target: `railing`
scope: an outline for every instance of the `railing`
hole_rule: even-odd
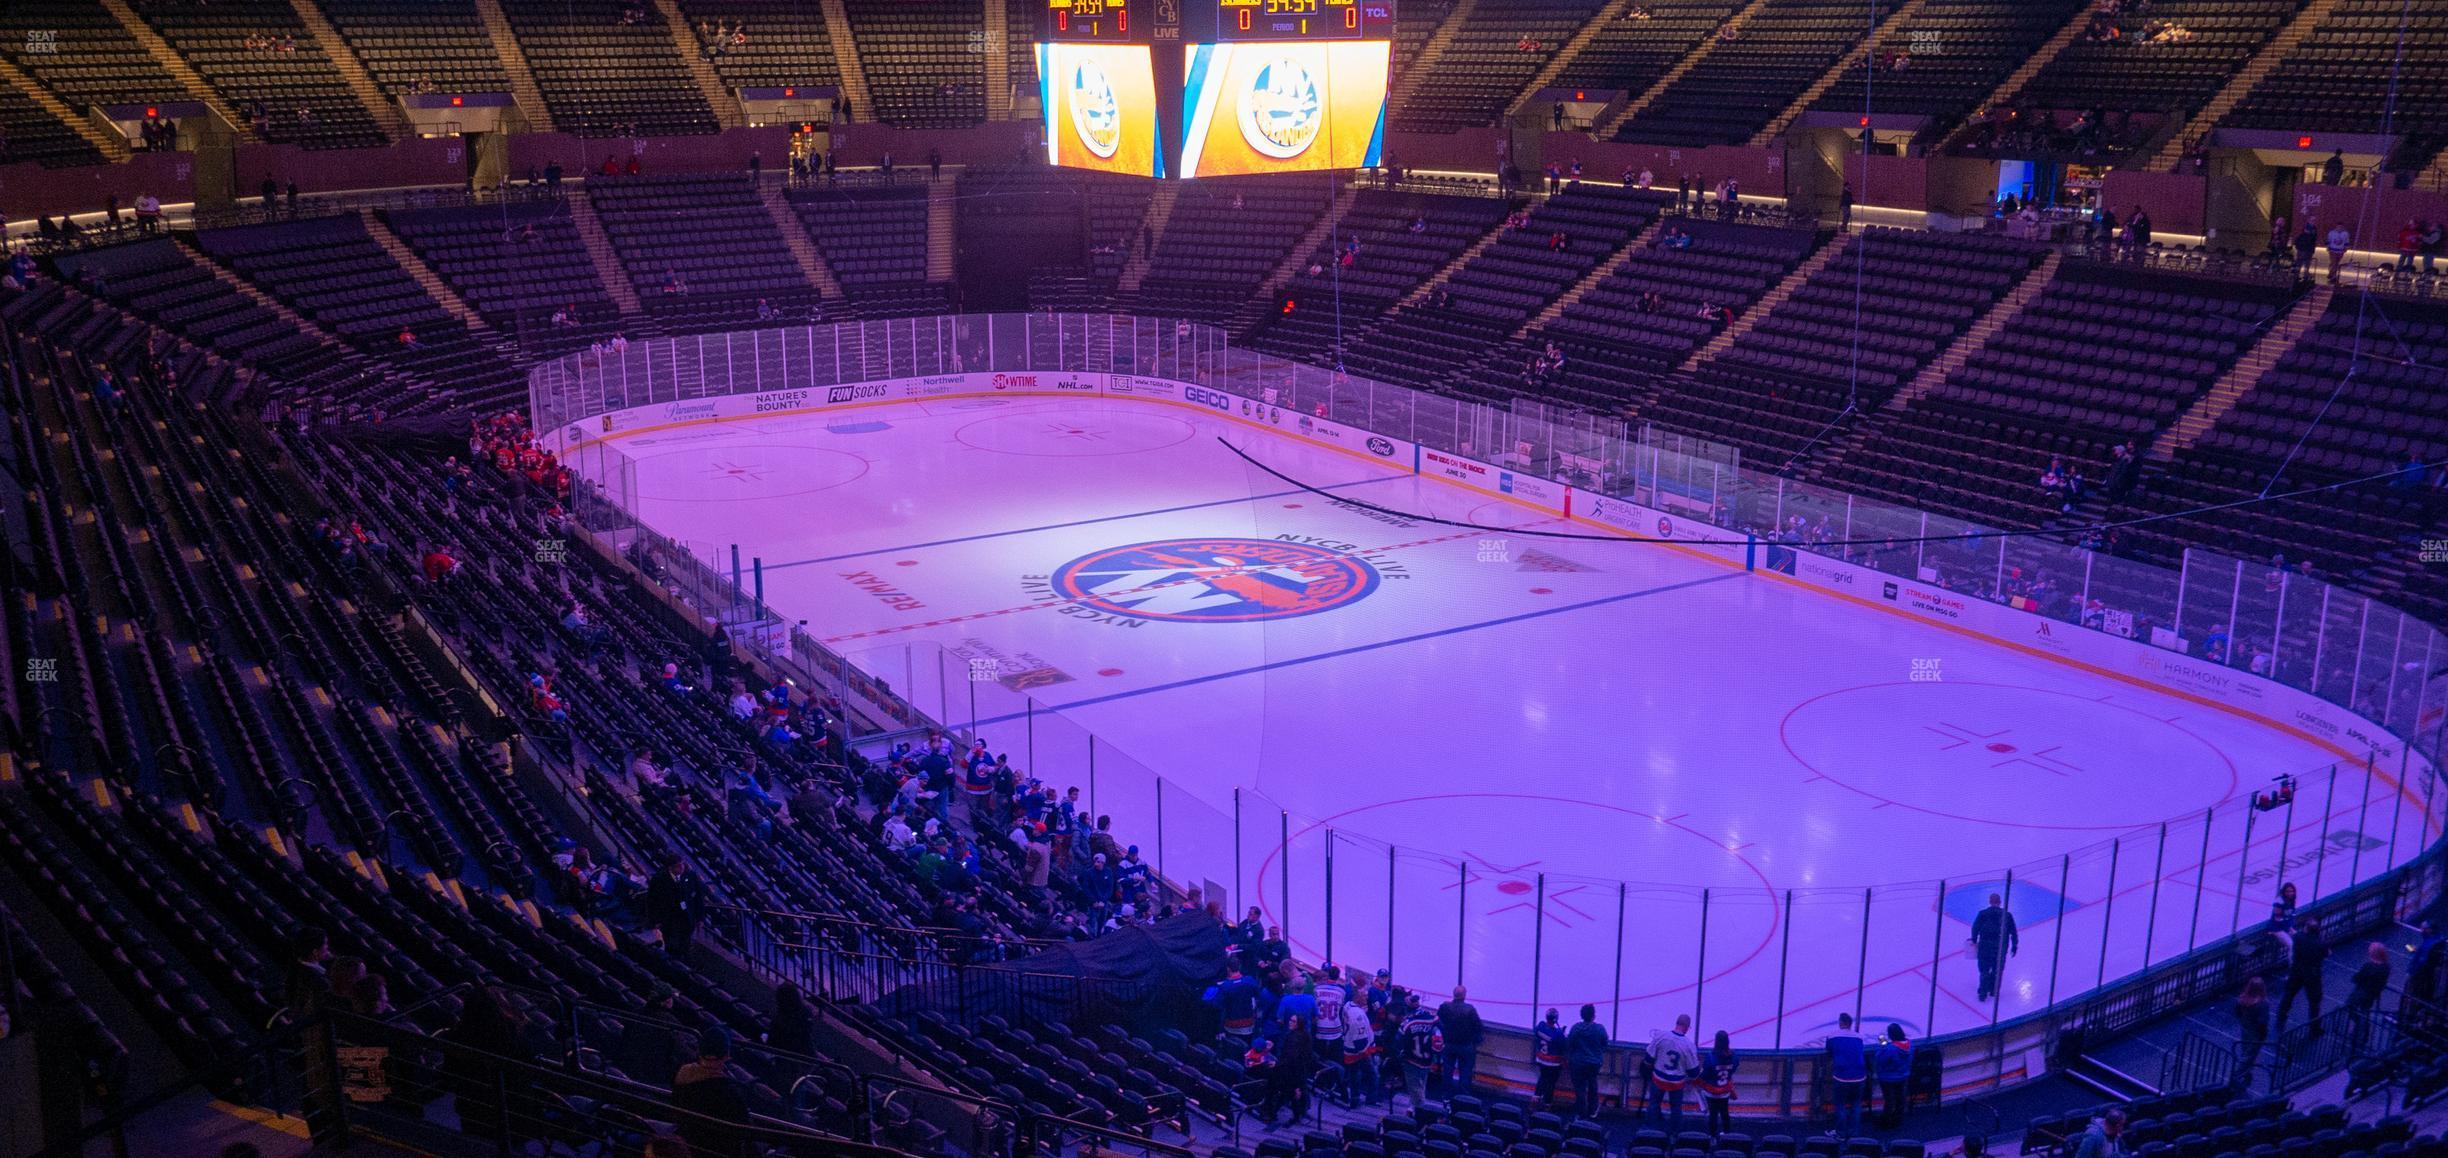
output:
[[[2207,1038],[2198,1033],[2187,1031],[2176,1047],[2163,1057],[2160,1084],[2161,1090],[2189,1090],[2210,1087],[2225,1087],[2234,1083],[2238,1066],[2235,1051],[2224,1043]]]
[[[2436,895],[2430,759],[2448,692],[2434,674],[2448,659],[2433,628],[2365,596],[2288,571],[2195,551],[2175,571],[1762,473],[1723,449],[1586,415],[1460,402],[1232,348],[1213,328],[1158,319],[1043,314],[908,319],[640,341],[562,357],[530,375],[535,424],[587,482],[578,510],[586,526],[649,554],[677,592],[890,726],[936,723],[992,738],[1048,783],[1074,783],[1163,874],[1214,899],[1264,906],[1305,956],[1392,965],[1414,987],[1437,993],[1467,977],[1476,1000],[1522,1010],[1557,990],[1596,998],[1612,1024],[1664,1024],[1675,1011],[1706,1009],[1747,1048],[1801,1044],[1837,1006],[1882,1009],[1923,1036],[1999,1031],[2050,1009],[2050,1027],[2120,1027],[2239,982],[2219,948],[2256,926],[2280,880],[2297,880],[2313,902],[2353,903],[2360,921]],[[1705,888],[1498,869],[1455,852],[1397,848],[1300,815],[1252,790],[1188,789],[1071,718],[1053,691],[987,657],[925,644],[846,653],[819,643],[759,597],[759,564],[723,544],[670,541],[637,522],[637,471],[618,439],[643,426],[908,396],[993,395],[1016,384],[1044,395],[1151,390],[1292,434],[1304,424],[1370,434],[1387,450],[1473,461],[1551,495],[1569,486],[1575,517],[1645,534],[1659,522],[1714,531],[1673,535],[1684,548],[1806,580],[1841,567],[1879,575],[1952,614],[2020,625],[2047,650],[2112,651],[2145,681],[2274,716],[2354,757],[2284,771],[2290,786],[2176,818],[2136,823],[2081,849],[1954,879],[1859,888]],[[1940,973],[1969,970],[1960,923],[1993,891],[2023,918],[2029,952],[2004,966],[2013,1002],[1940,1005]],[[777,938],[824,949],[838,984],[873,993],[901,950]],[[1504,936],[1471,901],[1573,921],[1490,957],[1480,939]],[[1632,928],[1641,952],[1622,965]]]

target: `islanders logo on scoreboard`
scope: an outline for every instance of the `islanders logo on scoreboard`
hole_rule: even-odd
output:
[[[1048,576],[1052,594],[1094,611],[1146,620],[1206,623],[1242,623],[1300,617],[1351,605],[1375,591],[1381,579],[1375,567],[1355,555],[1314,545],[1274,540],[1220,537],[1168,539],[1107,548],[1070,561]]]
[[[1111,79],[1099,64],[1082,59],[1074,63],[1067,88],[1067,97],[1074,129],[1083,147],[1099,159],[1110,159],[1118,151],[1122,137],[1122,117],[1121,106]]]
[[[1238,120],[1245,142],[1261,155],[1280,160],[1298,157],[1316,141],[1326,120],[1323,92],[1313,72],[1288,56],[1276,56],[1257,69],[1239,99]]]

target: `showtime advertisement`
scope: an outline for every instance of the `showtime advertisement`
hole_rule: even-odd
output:
[[[1149,48],[1137,45],[1072,43],[1043,43],[1036,45],[1049,164],[1151,178],[1166,176],[1158,140],[1155,86]]]
[[[1391,44],[1381,41],[1344,42],[1199,44],[1187,47],[1185,139],[1180,166],[1184,177],[1374,167],[1381,159]]]

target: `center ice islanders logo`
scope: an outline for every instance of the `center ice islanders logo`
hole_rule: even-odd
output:
[[[1192,538],[1153,541],[1105,549],[1068,562],[1051,574],[1050,586],[1061,597],[1100,611],[1152,621],[1238,623],[1293,618],[1351,605],[1376,590],[1381,577],[1372,565],[1353,555],[1316,546],[1271,540],[1235,538]]]
[[[1067,93],[1072,122],[1082,145],[1098,158],[1111,158],[1117,152],[1121,137],[1119,102],[1109,77],[1101,68],[1083,60],[1073,70]]]
[[[1265,63],[1256,73],[1249,89],[1242,94],[1239,104],[1239,124],[1246,142],[1261,155],[1276,159],[1291,159],[1306,151],[1316,139],[1324,121],[1322,93],[1312,72],[1286,56]]]

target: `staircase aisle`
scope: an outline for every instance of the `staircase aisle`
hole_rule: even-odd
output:
[[[701,94],[707,102],[719,126],[726,129],[741,127],[745,124],[744,112],[737,98],[727,87],[708,59],[685,13],[680,10],[674,0],[655,0],[655,5],[668,30],[674,45]]]
[[[488,38],[508,77],[513,102],[526,119],[529,129],[536,132],[555,132],[552,116],[514,32],[496,0],[473,0],[476,10],[486,29]]]
[[[290,5],[312,38],[318,42],[352,93],[387,137],[395,142],[412,136],[411,127],[402,108],[373,81],[351,45],[324,16],[313,0],[290,0]]]
[[[2164,462],[2191,446],[2233,410],[2250,388],[2271,372],[2298,340],[2313,329],[2328,311],[2337,287],[2322,283],[2301,298],[2221,375],[2215,384],[2156,438],[2143,456],[2147,461]]]
[[[634,287],[588,198],[582,191],[565,198],[571,220],[606,292],[626,318],[642,315],[643,307]]]
[[[1730,347],[1844,251],[1849,234],[1840,230],[1807,259],[1737,317],[1734,323],[1697,349],[1678,367],[1678,372],[1689,373]]]

